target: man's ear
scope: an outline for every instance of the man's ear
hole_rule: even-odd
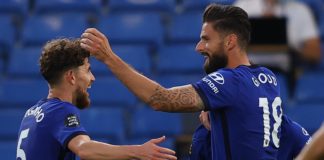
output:
[[[237,45],[237,41],[238,43],[237,39],[238,39],[237,35],[233,34],[229,34],[229,35],[225,37],[225,50],[230,51],[234,49]]]
[[[76,83],[76,79],[75,72],[73,70],[69,70],[65,72],[64,77],[67,82],[72,85],[73,85]]]

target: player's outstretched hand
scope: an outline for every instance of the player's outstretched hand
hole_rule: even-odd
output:
[[[81,36],[81,47],[84,49],[88,50],[91,54],[92,55],[99,60],[104,62],[110,54],[113,54],[111,47],[108,40],[106,36],[96,29],[94,28],[87,28]]]
[[[164,148],[157,145],[165,140],[165,136],[163,136],[161,137],[156,139],[152,139],[140,146],[142,151],[140,151],[141,155],[140,154],[140,159],[145,160],[176,160],[177,158],[175,155],[175,151],[165,148]]]

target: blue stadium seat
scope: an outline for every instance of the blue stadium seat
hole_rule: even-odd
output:
[[[199,40],[202,23],[202,13],[198,12],[193,12],[195,13],[189,13],[179,14],[172,16],[171,22],[168,30],[167,37],[168,42],[173,44],[176,43],[197,43]]]
[[[198,0],[200,1],[194,0],[184,0],[182,6],[186,12],[197,11],[203,11],[205,8],[210,2],[210,0]]]
[[[307,73],[303,74],[297,82],[296,91],[296,95],[295,100],[297,100],[297,102],[306,102],[310,103],[315,102],[324,102],[324,94],[322,93],[324,89],[324,85],[323,84],[324,80],[324,76],[323,72],[305,72]]]
[[[12,22],[12,19],[8,16],[0,16],[0,27],[1,25],[0,34],[0,55],[10,51],[11,48],[13,47],[15,38],[15,28]]]
[[[147,107],[143,107],[138,109],[137,109],[132,113],[130,133],[131,133],[131,137],[141,138],[142,137],[152,137],[150,138],[156,137],[154,138],[159,137],[164,135],[171,138],[180,135],[182,132],[182,128],[181,115],[178,113],[167,113],[154,111],[153,109]]]
[[[321,58],[320,67],[323,71],[324,69],[324,37],[322,38],[321,47]],[[323,26],[323,34],[324,32],[324,25]],[[322,22],[324,23],[324,21]]]
[[[323,117],[324,109],[324,103],[319,103],[317,104],[296,104],[288,110],[286,114],[293,120],[297,122],[303,126],[310,134],[313,134],[321,125],[324,120],[324,115]]]
[[[174,10],[176,5],[175,4],[175,0],[110,0],[108,4],[110,11],[114,12],[137,11],[143,12],[144,11],[155,11],[153,12],[159,11],[157,12],[166,11],[164,12],[169,11],[169,12]]]
[[[5,141],[0,141],[0,151],[1,159],[4,160],[11,160],[16,159],[17,142],[17,140],[13,140],[9,141],[7,140]]]
[[[56,13],[60,13],[64,12],[65,13],[83,13],[98,14],[100,13],[101,5],[101,0],[45,0],[47,1],[41,0],[35,0],[35,11],[37,14]]]
[[[159,73],[168,73],[166,74],[173,73],[203,73],[203,69],[204,57],[197,52],[195,50],[195,45],[189,44],[185,45],[181,44],[179,45],[165,46],[159,51],[157,63],[157,69]]]
[[[23,45],[28,46],[35,46],[44,45],[44,43],[52,39],[57,38],[63,37],[74,38],[79,38],[83,32],[87,27],[87,22],[85,17],[76,14],[70,15],[43,16],[33,16],[28,19],[27,20],[23,28],[22,41]]]
[[[165,74],[167,75],[160,75],[156,77],[155,76],[155,80],[163,86],[167,88],[171,88],[172,87],[186,85],[194,83],[202,79],[205,75],[203,74],[183,74],[171,75]]]
[[[3,59],[0,58],[0,75],[2,76],[4,73],[4,65],[5,67]]]
[[[2,81],[2,86],[0,86],[0,103],[2,108],[6,107],[9,108],[13,107],[22,108],[29,108],[41,99],[47,97],[48,93],[48,89],[46,81],[42,79],[6,79]]]
[[[151,73],[151,61],[149,53],[149,50],[147,46],[139,45],[116,45],[112,46],[114,52],[119,56],[126,62],[140,72],[145,74],[146,75]],[[95,59],[91,59],[91,66],[92,72],[96,75],[94,76],[100,75],[98,76],[107,75],[111,75],[111,73],[109,69],[101,62]]]
[[[114,108],[94,107],[82,111],[80,116],[81,122],[89,134],[89,136],[95,138],[93,139],[101,140],[106,139],[105,142],[108,142],[114,144],[122,144],[125,140],[125,127],[124,114],[122,109],[120,108]]]
[[[26,111],[25,109],[9,108],[1,108],[0,111],[0,125],[3,126],[3,129],[1,129],[0,136],[0,142],[4,140],[17,140],[20,124]]]
[[[101,18],[98,24],[98,29],[102,31],[106,36],[108,36],[111,43],[123,44],[142,45],[152,46],[152,49],[159,47],[162,43],[163,33],[163,28],[160,15],[156,14],[143,14],[136,13],[132,14],[116,14]]]
[[[41,75],[39,69],[39,58],[41,54],[41,47],[31,47],[27,48],[15,48],[10,56],[8,70],[8,75],[11,77],[19,77],[21,78],[26,77],[30,77],[41,78]]]
[[[92,85],[91,89],[88,90],[90,95],[91,101],[91,103],[95,105],[108,106],[112,105],[121,106],[133,106],[136,104],[137,100],[133,94],[118,80],[114,77],[97,77],[93,84]]]
[[[200,1],[194,0],[184,0],[182,5],[185,11],[185,12],[198,11],[202,11],[211,3],[215,3],[219,4],[230,5],[234,3],[236,1],[234,0],[198,0]]]
[[[28,10],[28,1],[30,0],[1,0],[0,7],[0,14],[6,14],[10,15],[25,16],[27,14]]]

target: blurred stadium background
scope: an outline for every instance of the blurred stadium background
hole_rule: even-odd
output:
[[[202,67],[203,58],[194,51],[195,45],[199,39],[203,10],[207,4],[214,2],[222,4],[232,4],[235,0],[0,0],[0,132],[0,155],[2,160],[14,159],[16,152],[16,147],[19,125],[25,111],[40,99],[47,96],[47,87],[46,83],[39,74],[38,60],[42,45],[50,39],[61,37],[71,37],[78,38],[87,27],[95,27],[102,31],[108,36],[115,52],[135,68],[146,75],[167,87],[195,82],[204,76]],[[159,136],[166,135],[168,140],[162,145],[177,150],[180,158],[184,160],[188,153],[188,144],[190,144],[191,135],[198,124],[198,113],[171,113],[155,112],[137,99],[99,62],[92,59],[91,64],[96,80],[89,92],[92,102],[91,108],[81,112],[81,120],[93,139],[116,144],[138,144]],[[286,72],[276,72],[280,80],[285,113],[301,124],[312,133],[319,127],[324,119],[324,59],[320,65],[310,68],[304,68],[302,73],[296,84],[295,89],[289,89],[289,82]],[[318,24],[322,38],[322,54],[324,49],[324,0],[301,0],[311,7]]]

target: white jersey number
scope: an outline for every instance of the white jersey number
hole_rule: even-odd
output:
[[[22,160],[26,160],[26,156],[24,151],[21,147],[22,140],[28,137],[29,129],[30,128],[23,130],[20,134],[17,147],[17,158],[20,158]]]
[[[280,97],[276,97],[273,102],[272,105],[272,115],[275,121],[275,122],[273,125],[273,129],[271,135],[270,132],[270,115],[268,99],[266,98],[259,98],[259,107],[262,107],[263,109],[263,118],[264,134],[264,138],[263,147],[268,147],[270,142],[270,134],[271,136],[275,147],[279,148],[279,143],[280,139],[278,137],[278,130],[280,126],[282,121],[281,116],[282,118],[282,111],[281,104],[282,102]],[[278,113],[278,108],[280,111],[280,113]]]

